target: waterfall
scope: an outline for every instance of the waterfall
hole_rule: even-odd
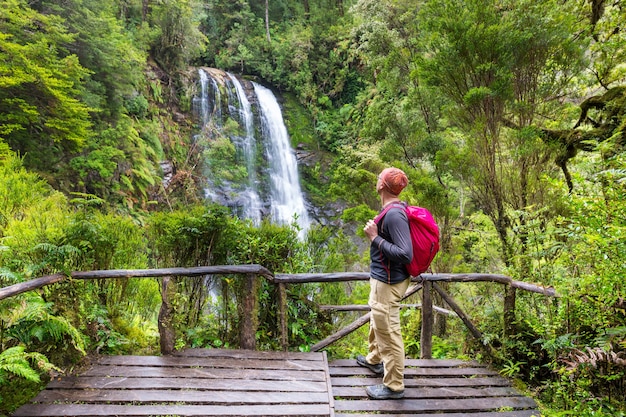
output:
[[[199,125],[198,129],[206,139],[208,148],[220,137],[227,137],[236,149],[235,161],[212,162],[218,166],[209,167],[205,194],[206,198],[232,208],[236,215],[251,220],[257,227],[265,217],[276,224],[292,224],[295,220],[300,230],[300,238],[305,235],[310,223],[299,181],[297,162],[278,102],[271,90],[254,82],[242,81],[230,73],[212,69],[199,69],[199,93],[191,102]],[[236,172],[221,176],[230,178],[216,178],[212,174],[230,163],[236,166]],[[238,178],[236,173],[245,168],[245,174]]]
[[[221,93],[215,79],[209,77],[205,71],[199,71],[200,95],[193,97],[192,103],[192,107],[199,122],[201,127],[203,128],[207,126],[210,120],[219,123],[222,121],[221,108]],[[209,83],[211,88],[209,91]]]
[[[241,84],[238,79],[231,74],[227,73],[230,79],[229,85],[233,86],[235,91],[235,95],[229,94],[229,114],[243,126],[244,134],[241,140],[235,143],[242,151],[248,175],[248,182],[244,189],[240,194],[244,217],[252,220],[256,226],[260,225],[261,219],[262,203],[258,193],[257,184],[256,166],[255,162],[256,158],[256,139],[254,133],[253,114],[250,103]],[[233,105],[230,103],[238,103],[238,105]],[[232,93],[232,89],[227,90]]]
[[[296,158],[290,144],[290,138],[284,124],[280,107],[273,93],[268,89],[256,83],[252,83],[259,103],[263,136],[269,138],[266,154],[269,163],[271,199],[271,209],[272,219],[279,223],[290,223],[295,219],[302,230],[305,231],[309,224],[309,220],[299,182]]]

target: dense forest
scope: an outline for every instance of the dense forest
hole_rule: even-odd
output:
[[[438,273],[500,273],[521,281],[553,287],[560,297],[518,294],[514,329],[503,330],[502,288],[486,284],[448,287],[498,354],[487,358],[460,321],[452,318],[437,324],[433,356],[487,359],[537,399],[545,416],[626,416],[626,2],[619,0],[227,0],[3,0],[0,19],[0,288],[58,272],[254,263],[279,273],[367,271],[368,257],[362,227],[381,207],[374,188],[377,174],[387,165],[402,168],[411,180],[401,198],[431,210],[440,226],[442,249],[431,267]],[[36,394],[52,374],[71,370],[91,354],[158,354],[157,314],[161,300],[158,279],[66,281],[0,301],[0,415],[7,414]],[[193,140],[198,125],[192,111],[198,67],[218,68],[269,87],[279,95],[293,147],[309,155],[299,165],[302,188],[311,207],[325,208],[327,220],[315,222],[302,239],[296,227],[263,221],[259,226],[204,198],[205,175],[212,158],[233,159],[233,150],[216,138]],[[237,308],[243,289],[236,277],[177,279],[174,305],[177,316],[176,347],[237,347]],[[289,287],[289,348],[306,350],[351,316],[331,317],[317,310],[316,304],[365,304],[368,284],[330,283]],[[277,291],[264,283],[260,289],[258,348],[276,350]],[[401,315],[407,355],[419,357],[420,310],[407,310]],[[328,355],[347,358],[366,351],[366,328],[328,348]]]

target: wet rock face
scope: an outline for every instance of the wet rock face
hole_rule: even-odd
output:
[[[174,175],[174,167],[171,161],[161,161],[159,164],[163,175],[162,184],[165,189],[167,189],[171,182]]]

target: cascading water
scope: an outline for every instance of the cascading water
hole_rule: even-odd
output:
[[[305,231],[309,224],[309,220],[299,182],[296,157],[291,148],[289,135],[284,124],[280,107],[273,93],[268,89],[256,83],[252,83],[259,103],[263,136],[269,138],[266,155],[269,163],[272,219],[279,223],[288,223],[295,220],[301,229]]]
[[[229,114],[243,126],[244,134],[243,138],[234,138],[236,146],[242,150],[243,156],[247,171],[248,177],[248,182],[240,195],[244,217],[252,220],[254,224],[258,226],[261,220],[262,203],[257,190],[257,179],[255,162],[256,156],[256,141],[254,135],[253,115],[250,103],[241,84],[238,79],[227,72],[231,82],[226,87],[233,85],[234,89],[228,88],[229,94]],[[235,95],[231,94],[233,89],[235,90]],[[238,103],[238,105],[230,104],[232,103]]]
[[[210,140],[220,135],[227,136],[235,147],[237,152],[237,165],[244,166],[247,174],[245,180],[237,183],[228,180],[212,178],[209,172],[206,197],[223,205],[230,206],[242,217],[252,220],[258,226],[263,218],[268,218],[273,222],[279,224],[291,224],[295,221],[299,228],[301,238],[305,235],[310,223],[299,181],[296,157],[290,145],[290,139],[282,118],[282,112],[274,94],[268,89],[256,83],[248,83],[246,88],[234,75],[221,71],[210,69],[199,69],[200,96],[193,99],[193,106],[203,134]],[[232,123],[227,123],[227,118],[237,123],[238,128],[233,130]]]

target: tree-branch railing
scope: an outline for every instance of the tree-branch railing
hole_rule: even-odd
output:
[[[286,351],[288,347],[287,297],[286,285],[310,283],[330,283],[356,281],[368,281],[370,277],[368,272],[281,274],[274,274],[261,265],[224,265],[183,268],[173,268],[130,270],[106,270],[73,272],[68,275],[59,273],[0,288],[0,300],[70,279],[76,280],[126,278],[161,278],[161,290],[162,302],[158,317],[161,351],[164,355],[174,352],[173,311],[170,302],[172,295],[171,277],[188,277],[212,275],[242,275],[245,280],[244,285],[245,290],[241,308],[240,348],[245,349],[256,349],[255,336],[258,326],[258,292],[261,276],[278,286],[281,348]],[[495,274],[443,274],[425,274],[410,278],[414,284],[409,287],[403,299],[410,297],[418,291],[422,290],[421,304],[403,304],[400,308],[420,308],[422,312],[422,326],[420,338],[420,357],[425,359],[432,358],[432,344],[434,313],[450,315],[455,314],[461,319],[474,337],[482,341],[482,335],[459,305],[438,283],[445,282],[492,282],[504,285],[506,289],[504,302],[505,334],[515,320],[515,295],[517,289],[554,297],[558,296],[553,288],[515,280],[508,276]],[[319,351],[369,322],[370,316],[368,312],[341,330],[311,346],[311,351]],[[338,311],[369,311],[368,305],[352,305],[350,306],[320,306],[321,310]],[[433,305],[432,296],[433,291],[438,293],[451,310]]]

